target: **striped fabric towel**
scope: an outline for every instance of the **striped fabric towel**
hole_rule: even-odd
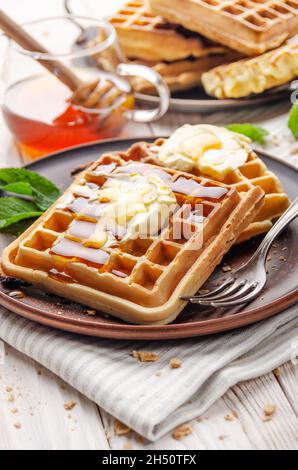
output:
[[[232,386],[240,381],[256,377],[272,370],[298,354],[298,305],[270,319],[248,327],[222,334],[185,340],[157,342],[118,341],[79,336],[44,327],[19,317],[7,311],[0,310],[0,337],[9,344],[45,366],[111,414],[149,440],[156,440],[173,428],[203,413]],[[159,355],[159,360],[151,363],[142,363],[130,355],[133,350],[154,352]],[[182,362],[181,368],[171,369],[168,362],[174,357]]]

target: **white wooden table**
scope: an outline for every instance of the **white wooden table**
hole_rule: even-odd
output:
[[[114,433],[114,419],[90,401],[42,367],[18,352],[5,345],[6,354],[4,364],[0,365],[0,449],[84,449],[88,450],[111,449],[218,449],[298,449],[298,367],[290,363],[284,365],[279,370],[248,382],[241,383],[231,389],[202,416],[192,422],[193,434],[177,442],[169,435],[154,444],[143,442],[135,434],[120,437]],[[246,115],[228,114],[220,114],[205,116],[170,113],[158,123],[146,126],[131,126],[128,132],[132,135],[164,135],[185,122],[195,123],[204,122],[215,123],[236,122],[242,120],[266,123],[265,127],[284,137],[275,152],[280,155],[288,155],[284,150],[289,144],[288,133],[286,129],[286,104],[285,113],[281,115],[274,105],[264,110],[254,110]],[[44,3],[37,0],[0,0],[0,7],[21,21],[61,13],[62,9],[61,0],[50,0],[45,11]],[[20,158],[0,117],[0,166],[20,165]],[[277,405],[277,412],[270,421],[264,422],[262,418],[264,405],[269,403]],[[103,14],[115,7],[124,0],[100,0]],[[72,401],[76,402],[76,406],[70,411],[65,410],[64,404]],[[229,422],[224,417],[231,414],[235,409],[238,417]],[[293,154],[287,157],[294,163],[298,164],[297,155]],[[85,5],[92,2],[81,0]]]

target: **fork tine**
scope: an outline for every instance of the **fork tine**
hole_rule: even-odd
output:
[[[234,306],[248,303],[256,298],[262,289],[262,285],[253,283],[251,286],[252,291],[247,295],[241,298],[235,300],[227,301],[213,301],[215,302],[209,301],[211,302],[201,300],[199,303],[202,305],[207,306],[211,306],[216,308],[225,307],[232,307]]]
[[[238,283],[238,290],[234,289],[234,292],[226,292],[226,295],[218,296],[215,298],[213,298],[206,300],[207,301],[209,306],[211,302],[229,302],[233,300],[235,300],[242,297],[243,298],[246,294],[252,290],[254,283],[249,283],[249,285],[246,281],[242,283]],[[203,302],[205,301],[202,301],[202,305],[206,305]],[[234,295],[229,295],[232,293]]]
[[[246,285],[244,284],[248,281],[244,280],[237,282],[237,280],[235,280],[235,282],[229,287],[225,289],[224,290],[223,292],[215,296],[211,296],[207,298],[201,299],[205,301],[205,300],[209,302],[218,300],[225,299],[231,295],[231,294],[238,293],[241,288]]]
[[[236,280],[233,278],[229,278],[218,287],[212,291],[205,294],[200,295],[188,296],[181,296],[182,301],[183,300],[186,300],[191,302],[195,300],[208,298],[209,297],[220,292],[225,288],[231,285]]]

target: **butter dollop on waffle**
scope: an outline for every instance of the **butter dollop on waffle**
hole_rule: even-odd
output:
[[[135,159],[164,167],[171,167],[186,171],[192,175],[202,177],[211,177],[216,181],[220,181],[234,188],[242,195],[253,187],[258,186],[265,192],[264,203],[253,221],[246,227],[238,238],[237,242],[242,242],[269,231],[275,220],[288,208],[290,201],[282,186],[278,177],[268,169],[264,162],[253,149],[251,140],[246,137],[221,127],[206,125],[186,125],[179,129],[168,139],[158,139],[153,143],[144,142],[128,150],[128,154],[132,154]]]
[[[221,181],[232,171],[240,167],[246,163],[249,154],[252,150],[251,144],[251,140],[243,135],[232,132],[223,127],[218,127],[210,125],[190,125],[186,124],[175,131],[170,138],[166,140],[159,150],[158,157],[166,166],[180,170],[190,172],[196,169],[208,176]]]

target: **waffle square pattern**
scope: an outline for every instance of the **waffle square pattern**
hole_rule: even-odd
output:
[[[235,241],[256,215],[263,203],[264,191],[259,187],[253,187],[242,195],[236,189],[224,184],[177,171],[131,160],[132,153],[120,153],[116,155],[106,154],[77,177],[61,198],[19,238],[3,251],[2,268],[5,274],[23,279],[38,287],[136,324],[159,324],[172,322],[186,305],[179,296],[194,294],[208,278],[216,266]],[[169,210],[166,218],[161,208],[163,202]],[[148,222],[153,226],[148,229]]]
[[[197,86],[200,82],[202,74],[219,65],[240,59],[242,55],[219,44],[213,42],[197,33],[187,30],[177,24],[171,24],[160,16],[153,15],[148,10],[146,2],[141,1],[129,1],[118,10],[109,20],[116,30],[119,42],[126,57],[133,63],[139,63],[151,67],[164,78],[171,91],[185,90]],[[137,92],[155,93],[151,84],[142,79],[133,79],[133,86]]]
[[[225,47],[214,43],[198,34],[194,32],[185,30],[179,23],[175,24],[170,23],[160,16],[157,16],[149,12],[146,3],[142,0],[138,1],[129,1],[109,19],[111,23],[115,28],[122,48],[128,58],[159,62],[164,61],[170,62],[190,58],[188,57],[197,58],[205,57],[211,54],[218,54],[225,55],[228,51]]]
[[[271,171],[267,167],[260,157],[251,149],[246,162],[241,166],[229,172],[221,181],[223,183],[235,189],[241,194],[248,192],[254,187],[259,187],[265,192],[264,201],[254,220],[242,231],[236,242],[239,243],[265,233],[271,229],[275,220],[283,214],[290,204],[289,198],[285,192],[278,177]],[[152,144],[144,142],[134,148],[129,149],[128,153],[132,152],[134,156],[142,161],[161,166],[164,166],[158,156],[160,147],[165,143],[165,139],[159,138]],[[194,167],[189,173],[195,176],[204,177],[208,177],[200,172],[199,169]]]
[[[294,0],[174,0],[148,0],[149,9],[155,14],[163,16],[168,21],[179,24],[192,31],[197,32],[211,39],[231,48],[248,55],[256,55],[279,46],[297,33],[298,23],[298,1]]]

